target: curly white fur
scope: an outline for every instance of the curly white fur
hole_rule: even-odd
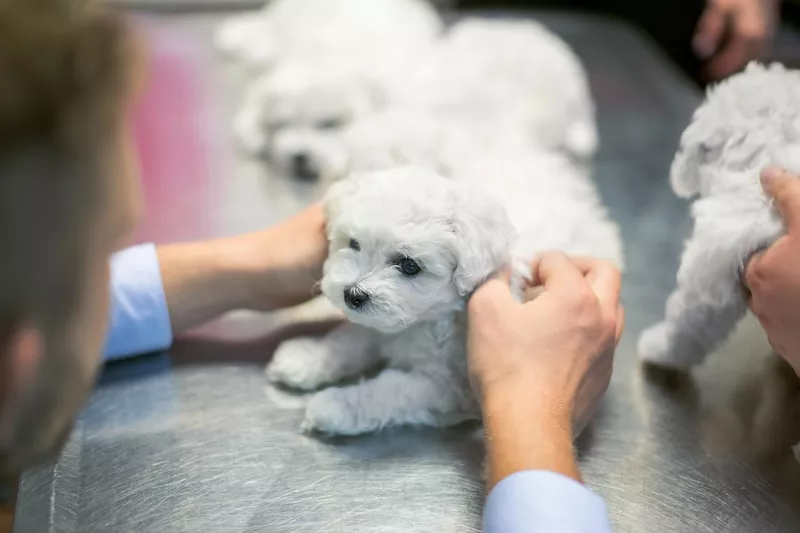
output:
[[[318,56],[328,60],[335,55],[355,61],[368,58],[373,53],[394,52],[404,46],[413,46],[417,41],[435,38],[441,32],[442,24],[435,11],[425,0],[271,0],[261,10],[232,16],[221,23],[215,33],[214,40],[217,48],[258,75],[269,70],[287,58],[308,59]]]
[[[741,284],[742,267],[753,253],[773,243],[784,231],[781,220],[760,186],[758,173],[767,166],[778,165],[796,173],[800,171],[800,73],[788,70],[777,64],[766,66],[751,62],[744,72],[734,76],[709,91],[706,99],[683,134],[680,147],[672,165],[670,178],[675,194],[688,198],[698,196],[691,207],[696,227],[686,246],[677,276],[678,288],[667,300],[665,321],[644,332],[639,340],[639,354],[644,360],[684,370],[702,362],[706,355],[726,339],[746,312],[746,296]]]
[[[379,140],[390,134],[394,153],[435,154],[436,145],[423,145],[434,127],[437,139],[456,130],[476,132],[486,138],[523,138],[536,147],[564,152],[579,161],[590,161],[598,145],[593,103],[586,75],[578,58],[562,40],[535,21],[467,18],[454,25],[440,40],[434,40],[434,29],[406,36],[402,50],[384,43],[361,41],[359,50],[343,53],[339,46],[301,59],[290,54],[283,57],[277,66],[252,83],[234,123],[239,142],[250,152],[266,155],[277,168],[289,175],[338,179],[350,171],[364,170],[359,164],[375,146],[375,131]],[[434,27],[417,16],[419,27]]]
[[[384,105],[386,87],[433,44],[444,28],[438,13],[425,0],[280,0],[270,3],[262,12],[236,17],[222,24],[217,35],[217,46],[249,67],[254,76],[234,121],[234,130],[243,147],[252,154],[269,154],[273,137],[276,133],[296,128],[327,129],[341,126],[370,111]]]
[[[323,292],[351,321],[321,339],[298,338],[281,344],[266,372],[270,380],[308,391],[361,375],[378,366],[386,367],[375,377],[350,386],[331,386],[314,395],[307,406],[304,429],[350,436],[402,424],[447,425],[478,416],[478,406],[469,386],[466,364],[464,304],[469,294],[497,269],[509,262],[528,264],[535,254],[552,248],[607,257],[621,266],[622,252],[618,231],[599,203],[590,180],[563,156],[525,151],[512,160],[509,153],[488,155],[484,166],[456,169],[451,180],[419,167],[405,167],[353,176],[334,185],[325,198],[330,249],[322,283]],[[501,155],[508,164],[493,182],[484,172],[495,172]],[[409,259],[421,269],[403,272]],[[528,269],[518,270],[515,285],[519,289],[519,275],[527,275]],[[354,303],[353,294],[361,295]]]

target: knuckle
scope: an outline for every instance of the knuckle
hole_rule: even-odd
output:
[[[761,41],[765,38],[766,34],[766,28],[762,25],[746,25],[740,27],[738,33],[741,38],[746,41],[753,42],[757,42]]]
[[[745,271],[745,280],[748,288],[753,292],[757,292],[762,289],[765,281],[769,276],[768,269],[763,260],[759,261],[753,261]]]
[[[573,290],[569,302],[570,306],[575,310],[584,312],[589,311],[597,304],[597,299],[590,286],[586,283],[577,285]]]
[[[603,319],[602,325],[604,336],[608,337],[612,339],[616,336],[617,322],[616,317],[610,316]]]

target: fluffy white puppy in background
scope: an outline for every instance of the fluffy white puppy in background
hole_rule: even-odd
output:
[[[321,338],[297,338],[281,344],[267,370],[269,380],[304,391],[327,387],[312,396],[306,409],[304,429],[338,435],[355,435],[403,424],[442,426],[477,417],[479,412],[468,382],[465,346],[465,302],[470,293],[490,275],[509,262],[525,263],[525,268],[516,269],[515,292],[521,293],[522,280],[534,255],[546,249],[560,248],[573,253],[595,254],[622,264],[621,243],[617,229],[600,205],[590,181],[560,155],[527,153],[511,164],[502,179],[492,182],[492,175],[478,175],[483,171],[492,173],[500,161],[487,161],[483,167],[449,180],[420,167],[405,167],[352,176],[332,186],[325,198],[330,248],[322,282],[323,293],[351,321]],[[329,386],[383,366],[378,375],[349,386]],[[502,154],[504,161],[511,161],[509,154]]]
[[[243,148],[252,154],[270,156],[273,139],[287,131],[317,131],[340,127],[359,117],[385,105],[388,88],[416,59],[430,48],[444,29],[437,11],[423,0],[324,0],[324,8],[316,9],[319,0],[283,0],[268,7],[262,17],[268,27],[252,35],[242,30],[244,50],[276,49],[273,61],[260,63],[260,73],[250,82],[234,122],[234,132]],[[292,168],[301,178],[310,175],[301,158],[294,158]],[[280,30],[272,29],[276,18],[292,21],[280,24]],[[230,24],[247,25],[252,22],[242,19]],[[280,41],[282,46],[266,45],[264,41]]]
[[[586,73],[579,58],[563,40],[541,24],[531,20],[468,17],[453,25],[434,53],[420,60],[408,77],[409,81],[397,84],[393,97],[400,107],[422,109],[426,113],[445,119],[484,121],[491,124],[512,119],[526,127],[535,145],[541,148],[562,151],[577,159],[589,159],[594,155],[598,144],[594,105]]]
[[[351,173],[385,169],[403,165],[415,165],[448,175],[447,161],[457,155],[469,160],[499,144],[507,147],[523,144],[531,148],[531,143],[521,130],[510,125],[493,127],[485,121],[447,120],[416,110],[391,107],[385,110],[366,115],[341,130],[288,130],[275,137],[272,163],[280,169],[291,173],[295,158],[302,158],[305,164],[319,179],[320,186],[325,187]]]
[[[285,174],[307,174],[321,178],[324,184],[354,172],[410,163],[443,172],[441,150],[454,150],[451,145],[468,146],[460,155],[467,160],[473,157],[472,151],[490,145],[519,146],[522,142],[534,149],[558,151],[583,164],[588,164],[597,147],[597,134],[592,99],[585,73],[578,59],[565,43],[537,22],[470,18],[456,24],[442,41],[421,57],[382,94],[383,110],[362,114],[342,129],[300,128],[285,129],[275,135],[271,147],[271,162]],[[350,102],[361,109],[369,108],[370,96],[352,89]],[[349,100],[342,96],[330,100],[341,103]],[[471,141],[464,143],[463,137],[472,137]]]
[[[646,361],[683,370],[698,364],[728,337],[747,310],[746,295],[741,283],[742,268],[751,255],[775,241],[784,231],[781,219],[760,186],[759,174],[766,166],[779,165],[795,173],[800,172],[800,73],[788,70],[777,64],[767,66],[751,63],[744,72],[732,77],[709,90],[706,100],[696,112],[691,123],[682,135],[680,148],[672,164],[670,180],[676,194],[685,198],[698,197],[691,206],[695,224],[693,233],[686,245],[677,276],[678,287],[666,302],[666,320],[643,332],[639,342],[639,354]]]

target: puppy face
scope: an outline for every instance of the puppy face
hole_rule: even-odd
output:
[[[333,185],[325,199],[330,249],[322,283],[322,292],[354,322],[386,332],[398,332],[419,321],[433,320],[463,307],[466,296],[495,271],[507,263],[514,233],[503,208],[481,192],[447,180],[432,172],[416,167],[403,167],[354,176]]]
[[[291,160],[299,156],[304,164],[325,181],[339,180],[351,173],[360,173],[384,170],[401,166],[414,165],[445,172],[443,161],[443,147],[448,136],[443,126],[432,117],[415,115],[406,111],[383,110],[361,117],[339,130],[326,130],[310,128],[295,128],[278,133],[273,142],[274,161],[281,169],[290,169],[295,165]]]
[[[378,93],[371,82],[344,69],[299,63],[290,63],[281,66],[264,82],[259,95],[260,122],[268,141],[267,154],[281,170],[293,176],[306,179],[317,179],[322,168],[311,161],[308,151],[315,148],[313,141],[308,149],[294,139],[308,137],[310,133],[318,132],[323,139],[331,133],[339,130],[354,120],[379,106]]]

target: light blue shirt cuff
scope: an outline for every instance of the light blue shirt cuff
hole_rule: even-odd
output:
[[[117,359],[132,355],[167,349],[172,344],[172,334],[169,315],[156,250],[154,244],[143,244],[119,252],[111,258],[111,269],[110,292],[111,301],[109,329],[105,353],[105,360]]]
[[[605,504],[602,499],[579,482],[551,471],[519,471],[500,481],[489,494],[484,510],[483,533],[610,533],[611,529]]]

